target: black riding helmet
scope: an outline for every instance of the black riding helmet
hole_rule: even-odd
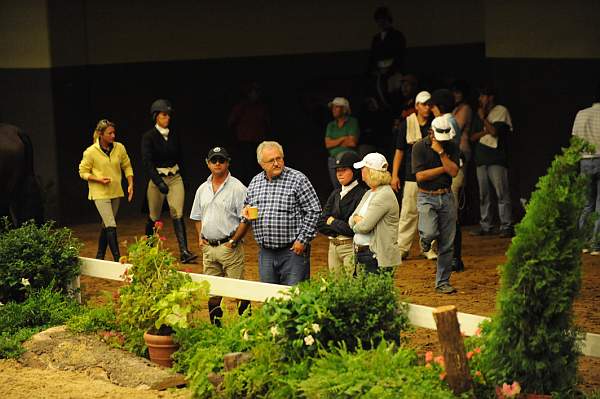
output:
[[[156,122],[156,118],[159,112],[164,112],[168,114],[171,115],[173,111],[171,104],[168,100],[162,99],[158,99],[153,102],[151,106],[150,113],[151,113],[153,122]]]
[[[345,151],[338,154],[335,159],[335,165],[331,167],[334,169],[345,167],[351,168],[353,171],[353,181],[361,178],[361,170],[353,167],[354,163],[360,162],[361,158],[353,151]]]

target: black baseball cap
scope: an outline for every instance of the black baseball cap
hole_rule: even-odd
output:
[[[213,158],[219,156],[224,158],[229,161],[231,159],[228,153],[225,148],[221,147],[214,147],[208,152],[207,159],[209,161]]]

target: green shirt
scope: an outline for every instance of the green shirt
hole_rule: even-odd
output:
[[[338,127],[337,121],[335,120],[331,121],[327,126],[326,133],[326,137],[332,139],[337,139],[344,136],[354,136],[358,140],[360,134],[360,130],[357,119],[353,117],[349,116],[346,120],[342,127]],[[351,150],[355,150],[355,148],[340,146],[339,146],[328,149],[330,156],[333,157],[342,152]]]

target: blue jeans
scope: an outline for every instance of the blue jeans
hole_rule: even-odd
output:
[[[587,203],[584,207],[580,220],[580,229],[586,223],[593,212],[600,213],[600,157],[593,158],[586,158],[581,160],[581,174],[588,175],[590,179]],[[598,217],[594,224],[592,235],[585,246],[594,251],[600,250],[600,217]]]
[[[297,255],[289,248],[285,248],[276,250],[264,248],[259,248],[259,274],[261,282],[288,285],[294,285],[310,278],[310,245],[306,245],[304,251],[301,255]]]
[[[437,240],[438,246],[438,252],[436,278],[435,284],[436,288],[444,284],[449,284],[449,281],[452,269],[453,247],[454,242],[457,216],[457,210],[452,192],[440,195],[433,195],[419,192],[417,198],[417,208],[419,213],[418,228],[421,240],[427,244],[431,244],[432,240]]]
[[[480,206],[480,224],[483,231],[490,231],[492,227],[491,223],[492,217],[490,195],[490,182],[495,190],[498,201],[499,218],[501,223],[500,230],[508,230],[512,229],[512,208],[509,189],[507,168],[501,165],[485,165],[477,167],[476,171],[479,188]]]

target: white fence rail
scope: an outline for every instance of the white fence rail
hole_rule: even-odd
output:
[[[286,296],[286,292],[291,287],[287,286],[251,281],[232,279],[193,273],[188,273],[194,281],[208,281],[210,285],[210,293],[214,295],[219,296],[242,299],[258,302],[264,302],[269,298]],[[123,281],[124,271],[132,265],[82,257],[81,275],[112,280]],[[432,314],[434,308],[422,305],[408,304],[408,317],[411,324],[415,326],[435,330],[436,326]],[[463,333],[468,336],[474,335],[480,323],[490,318],[481,316],[458,312],[458,319]],[[587,356],[600,357],[600,334],[586,333],[582,353]],[[79,288],[79,280],[75,286]]]

